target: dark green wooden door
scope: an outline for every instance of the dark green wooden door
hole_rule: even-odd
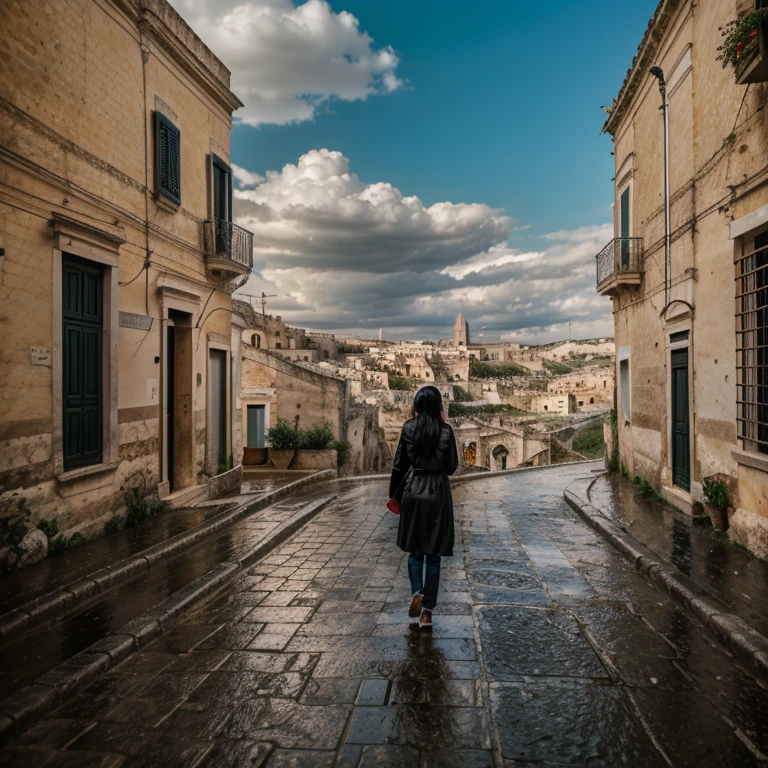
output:
[[[63,261],[63,345],[62,356],[63,378],[63,437],[65,470],[100,463],[102,459],[102,394],[103,272],[98,265],[66,255]]]
[[[629,192],[629,186],[622,193],[620,197],[620,224],[621,250],[621,265],[623,269],[629,267],[630,255],[629,251],[630,223]]]
[[[673,350],[671,354],[672,392],[672,444],[673,484],[686,491],[690,491],[690,442],[689,401],[688,348],[677,350]]]

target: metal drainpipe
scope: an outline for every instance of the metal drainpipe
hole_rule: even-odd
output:
[[[670,201],[669,168],[669,127],[668,123],[669,111],[665,84],[661,81],[660,86],[663,103],[662,107],[664,118],[664,161],[665,169],[664,173],[665,199],[665,306],[669,304],[670,296],[671,262],[671,224]]]
[[[670,257],[671,239],[671,229],[669,178],[669,148],[668,103],[666,89],[666,83],[663,71],[660,67],[655,66],[650,69],[650,74],[658,80],[659,89],[662,99],[662,104],[660,108],[663,112],[664,124],[664,180],[665,214],[665,308],[669,304],[671,261]]]

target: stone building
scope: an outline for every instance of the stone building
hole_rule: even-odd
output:
[[[269,349],[284,359],[311,362],[336,359],[338,345],[333,334],[318,333],[287,325],[280,315],[274,316],[255,310],[250,303],[239,300],[236,294],[234,304],[237,312],[245,322],[242,337],[243,342],[259,349]]]
[[[474,344],[468,345],[468,353],[470,358],[481,362],[498,363],[504,363],[519,362],[521,359],[521,348],[520,344],[514,343],[499,343],[479,344]]]
[[[361,474],[379,471],[385,465],[389,452],[380,433],[377,403],[369,404],[361,396],[366,390],[386,388],[388,376],[384,372],[354,367],[332,360],[317,360],[319,350],[312,345],[316,337],[302,329],[295,329],[285,325],[281,319],[263,324],[263,317],[246,302],[234,301],[233,306],[233,334],[242,339],[238,390],[235,397],[235,409],[233,447],[238,460],[243,457],[243,448],[268,448],[267,430],[276,425],[278,417],[304,429],[325,424],[329,425],[336,439],[350,442],[349,457],[342,470],[342,474]],[[289,338],[305,348],[274,348],[275,340]],[[334,339],[329,335],[321,335],[317,340],[330,342],[326,349],[333,349]]]
[[[459,454],[464,464],[483,467],[491,471],[510,469],[531,462],[537,465],[550,463],[549,442],[547,435],[526,432],[525,427],[501,426],[493,426],[488,420],[461,417],[452,420]]]
[[[570,414],[576,413],[578,409],[578,402],[576,396],[571,393],[566,392],[558,395],[545,395],[532,397],[531,406],[531,410],[539,413]]]
[[[679,507],[690,512],[701,498],[703,480],[720,474],[727,482],[733,509],[729,515],[731,536],[768,558],[768,202],[768,124],[764,109],[768,100],[765,20],[745,30],[738,59],[724,67],[717,57],[724,25],[766,6],[761,0],[731,0],[697,3],[687,0],[660,1],[625,80],[610,109],[604,128],[613,138],[615,158],[615,238],[597,256],[597,291],[612,298],[617,356],[617,398],[619,450],[628,472],[646,477]],[[669,145],[670,237],[669,261],[665,258],[664,131],[658,75],[661,67],[668,100]]]
[[[232,112],[242,105],[230,89],[230,74],[165,0],[71,0],[66,3],[30,0],[0,4],[4,49],[0,62],[0,279],[3,351],[0,361],[0,500],[3,510],[25,498],[33,519],[56,517],[62,532],[100,533],[104,521],[121,508],[128,488],[181,500],[191,494],[206,494],[206,476],[215,475],[232,454],[232,361],[239,358],[239,338],[231,333],[231,292],[252,268],[251,234],[232,224],[229,153]]]
[[[250,447],[264,447],[266,430],[275,425],[279,417],[304,428],[328,423],[337,439],[345,439],[344,419],[349,399],[348,381],[337,374],[312,370],[283,359],[273,351],[258,348],[245,344],[242,348],[242,360],[240,390],[240,407],[243,426],[243,445]]]
[[[567,374],[555,376],[547,382],[547,391],[552,394],[559,394],[568,393],[574,395],[578,408],[594,405],[612,404],[615,388],[615,375],[613,367],[586,367]]]

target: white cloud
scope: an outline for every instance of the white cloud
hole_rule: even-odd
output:
[[[611,302],[595,293],[595,255],[614,232],[610,224],[549,233],[537,242],[542,247],[523,252],[507,245],[513,220],[486,205],[441,202],[428,207],[385,182],[366,184],[350,171],[350,161],[340,153],[323,149],[310,151],[295,163],[267,173],[265,179],[236,192],[235,212],[238,223],[253,231],[257,271],[239,294],[278,294],[269,300],[268,309],[296,326],[372,336],[382,327],[386,338],[424,338],[450,335],[456,313],[462,311],[476,334],[482,326],[485,343],[503,338],[540,343],[566,337],[570,320],[574,338],[612,335]]]
[[[249,171],[234,164],[232,164],[231,169],[235,180],[239,188],[246,188],[253,187],[265,180],[264,177],[256,173]]]
[[[390,93],[406,86],[397,73],[400,58],[391,46],[375,47],[372,37],[360,30],[358,18],[346,11],[335,13],[326,0],[309,0],[295,8],[291,0],[174,0],[175,7],[195,31],[232,72],[231,88],[246,105],[234,115],[237,119],[254,126],[265,124],[283,124],[312,120],[317,111],[335,99],[346,101],[364,100],[373,94]]]
[[[487,251],[476,255],[460,263],[445,267],[440,273],[452,277],[457,280],[461,280],[470,274],[484,272],[490,269],[502,267],[509,264],[528,262],[542,258],[543,254],[538,252],[521,252],[515,249],[511,249],[505,244],[494,246]]]
[[[482,204],[440,202],[428,207],[417,197],[404,195],[388,182],[366,184],[351,172],[348,159],[338,152],[322,149],[309,151],[295,164],[288,164],[280,171],[268,171],[265,181],[235,193],[235,213],[239,223],[254,232],[256,261],[275,263],[290,267],[307,266],[314,268],[353,269],[372,272],[429,271],[462,261],[505,241],[509,234],[511,220],[499,211]]]

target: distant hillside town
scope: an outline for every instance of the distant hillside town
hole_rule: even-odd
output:
[[[295,328],[244,301],[233,301],[233,323],[241,329],[242,359],[240,374],[240,435],[245,466],[251,462],[268,463],[269,431],[282,419],[300,430],[328,424],[336,439],[349,444],[341,473],[351,475],[385,471],[390,465],[402,425],[412,414],[414,396],[419,387],[430,382],[440,389],[447,404],[447,415],[453,425],[464,472],[484,471],[597,457],[603,455],[602,419],[614,403],[614,346],[611,338],[564,341],[538,346],[509,343],[474,343],[468,321],[459,313],[451,338],[434,340],[365,340]]]

